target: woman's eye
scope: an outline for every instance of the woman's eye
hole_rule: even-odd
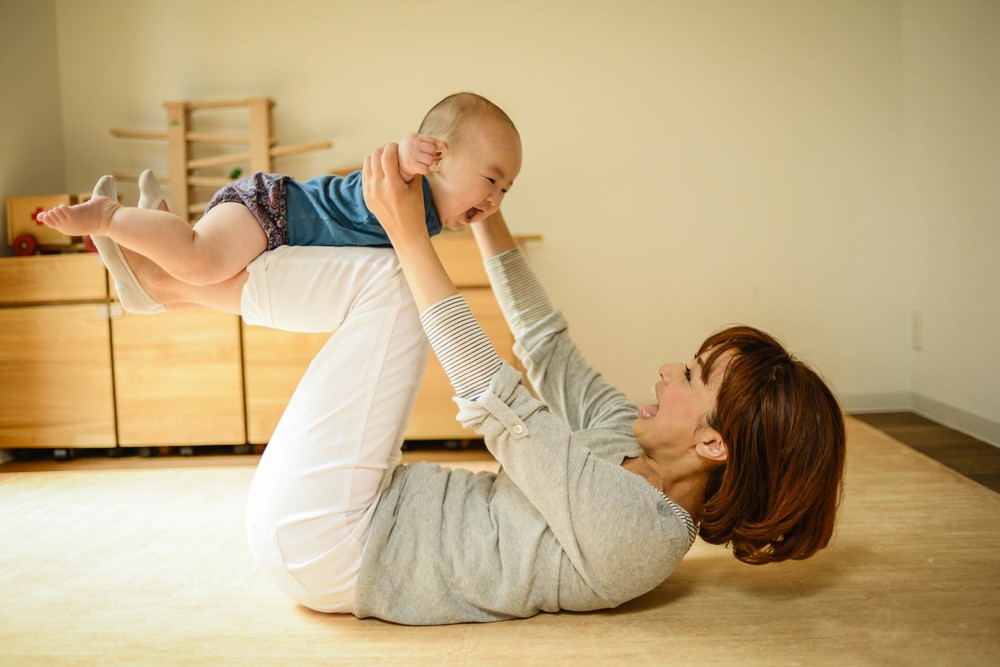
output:
[[[691,373],[690,368],[689,366],[685,366],[685,371],[684,373],[686,380],[690,382],[691,378]]]

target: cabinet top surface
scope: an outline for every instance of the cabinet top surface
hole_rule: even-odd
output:
[[[0,305],[6,306],[50,302],[101,300],[108,299],[106,272],[95,253],[66,253],[51,255],[37,255],[26,257],[0,257]]]

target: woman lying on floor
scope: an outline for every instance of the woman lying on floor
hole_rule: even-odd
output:
[[[308,608],[410,624],[436,624],[529,617],[543,611],[609,609],[652,590],[669,576],[700,534],[707,542],[728,545],[738,559],[753,565],[809,557],[830,542],[839,498],[845,453],[844,424],[837,401],[822,380],[769,336],[748,326],[727,329],[708,337],[690,363],[665,364],[656,371],[655,402],[639,409],[590,367],[568,336],[565,319],[553,309],[499,214],[473,226],[493,286],[540,401],[523,386],[520,374],[500,359],[439,262],[423,223],[422,190],[400,180],[394,144],[369,155],[364,168],[366,202],[386,229],[396,250],[369,248],[286,247],[261,255],[237,279],[206,287],[177,285],[191,304],[240,313],[248,323],[295,331],[336,331],[308,368],[266,448],[250,490],[246,527],[255,560],[280,589]],[[480,433],[502,468],[496,475],[422,464],[400,465],[402,438],[425,365],[428,339],[454,386],[460,421]]]

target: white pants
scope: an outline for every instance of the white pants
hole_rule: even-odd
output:
[[[249,543],[257,563],[281,590],[303,605],[322,612],[352,612],[358,574],[376,505],[401,457],[400,451],[405,429],[428,356],[428,346],[413,299],[391,248],[283,247],[262,255],[249,266],[249,277],[242,294],[242,313],[247,323],[300,332],[336,331],[311,363],[289,403],[263,455],[250,489],[246,524]]]

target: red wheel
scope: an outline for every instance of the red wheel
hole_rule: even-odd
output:
[[[85,236],[83,241],[85,250],[92,253],[97,251],[96,247],[91,236]]]
[[[12,247],[15,254],[19,256],[29,256],[34,254],[37,249],[37,241],[32,235],[26,234],[22,234],[15,237],[12,242]]]

